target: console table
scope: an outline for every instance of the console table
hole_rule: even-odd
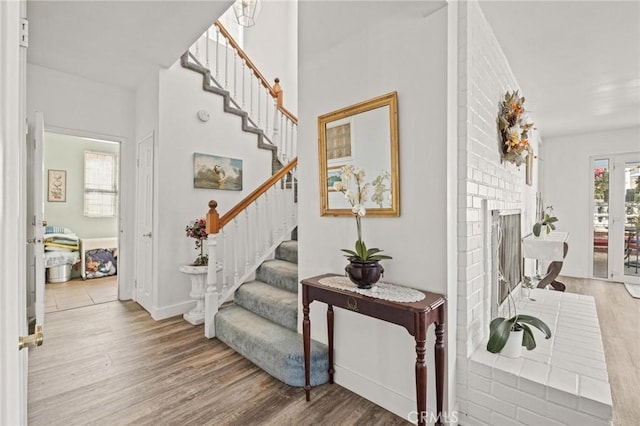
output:
[[[427,369],[425,360],[427,327],[435,322],[435,333],[436,397],[438,420],[437,424],[442,424],[445,352],[444,341],[445,310],[446,302],[445,297],[437,293],[424,292],[425,298],[418,302],[407,303],[393,302],[323,285],[319,282],[322,278],[336,276],[336,274],[326,274],[302,280],[304,361],[305,371],[305,385],[306,401],[310,400],[310,331],[309,304],[315,300],[328,304],[327,312],[329,372],[329,382],[334,384],[334,346],[333,341],[334,319],[333,306],[402,326],[416,339],[416,362],[415,366],[418,425],[424,425],[429,417],[427,413]]]

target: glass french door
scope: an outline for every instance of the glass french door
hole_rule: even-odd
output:
[[[593,277],[623,282],[640,284],[640,256],[639,252],[640,238],[640,153],[633,153],[592,159],[593,179],[592,193],[593,197]]]

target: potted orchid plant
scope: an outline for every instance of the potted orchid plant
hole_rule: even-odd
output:
[[[334,183],[333,189],[344,194],[346,199],[352,207],[352,212],[356,221],[357,233],[357,239],[355,243],[355,250],[341,249],[345,257],[350,261],[345,270],[350,279],[361,288],[369,288],[379,280],[385,270],[378,262],[384,259],[391,259],[391,256],[381,254],[382,250],[378,248],[367,248],[362,236],[362,220],[366,214],[365,204],[369,199],[381,207],[385,199],[385,194],[391,191],[387,184],[390,179],[390,174],[384,171],[370,183],[365,182],[365,170],[352,165],[348,165],[341,168],[341,180]]]

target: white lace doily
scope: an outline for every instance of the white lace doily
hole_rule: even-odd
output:
[[[320,278],[319,283],[326,286],[354,292],[360,294],[375,298],[396,302],[410,303],[419,301],[425,298],[425,294],[417,290],[388,283],[382,282],[375,283],[370,289],[363,289],[359,288],[346,277],[338,276]]]

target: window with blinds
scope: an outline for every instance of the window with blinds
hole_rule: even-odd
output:
[[[117,155],[110,153],[85,151],[84,156],[84,215],[87,217],[115,217],[117,212],[118,192],[118,182]]]

